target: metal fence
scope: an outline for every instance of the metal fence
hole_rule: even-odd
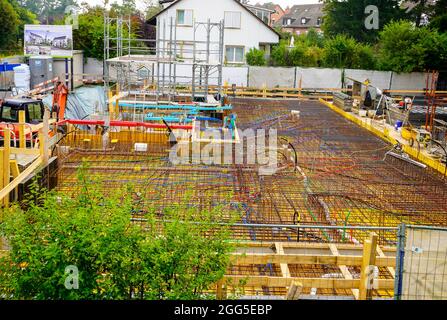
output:
[[[440,228],[424,226],[404,225],[400,225],[398,235],[398,243],[396,273],[395,298],[399,300],[447,300],[447,228]]]

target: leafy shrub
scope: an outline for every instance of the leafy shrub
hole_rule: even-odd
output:
[[[264,51],[255,48],[251,48],[246,54],[246,60],[248,65],[253,66],[263,66],[266,64],[265,55]]]

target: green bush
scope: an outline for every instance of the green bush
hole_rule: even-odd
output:
[[[399,21],[388,24],[380,34],[379,45],[379,61],[381,69],[399,72],[406,72],[423,71],[427,69],[443,69],[447,64],[446,49],[447,51],[447,34],[440,34],[435,28],[434,30],[427,27],[418,28],[408,21]]]
[[[214,298],[206,293],[208,288],[221,279],[229,263],[229,254],[232,248],[229,242],[229,230],[225,227],[218,227],[212,223],[230,217],[219,205],[208,211],[177,205],[166,207],[161,211],[148,207],[149,201],[128,185],[107,194],[101,186],[101,182],[91,181],[85,167],[78,174],[80,189],[73,198],[66,195],[42,191],[34,185],[29,194],[29,199],[21,204],[24,209],[17,205],[2,212],[3,221],[0,225],[0,236],[6,239],[10,248],[8,255],[0,258],[0,296],[4,299],[61,299],[65,300],[92,299],[191,299]],[[66,268],[72,266],[78,269],[78,288],[66,287],[67,283],[74,286],[76,282],[70,278]],[[147,221],[136,224],[130,220],[135,213]]]
[[[0,50],[5,51],[9,51],[15,47],[16,47],[17,36],[19,31],[19,17],[14,8],[7,0],[0,0]]]
[[[265,56],[265,52],[261,50],[255,48],[251,48],[246,54],[246,60],[248,65],[253,66],[264,66],[266,63]]]

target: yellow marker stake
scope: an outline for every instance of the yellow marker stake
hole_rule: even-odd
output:
[[[24,110],[20,110],[19,113],[19,142],[20,148],[26,148],[26,144],[25,127],[25,112]]]

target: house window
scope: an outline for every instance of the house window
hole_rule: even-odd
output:
[[[240,29],[241,27],[241,12],[233,12],[227,11],[224,16],[225,22],[225,28],[235,28]]]
[[[193,22],[193,12],[192,10],[188,10],[180,9],[182,10],[177,10],[177,24],[179,25],[188,26],[192,26]]]
[[[287,18],[283,20],[284,25],[291,25],[292,23],[292,19],[291,18]]]
[[[303,24],[303,25],[307,23],[307,19],[305,18],[301,18],[301,24]]]
[[[231,63],[243,63],[244,61],[244,47],[238,46],[226,46],[226,53],[225,58],[226,62]]]
[[[317,19],[317,26],[320,26],[322,22],[322,18],[320,17],[318,18]]]

